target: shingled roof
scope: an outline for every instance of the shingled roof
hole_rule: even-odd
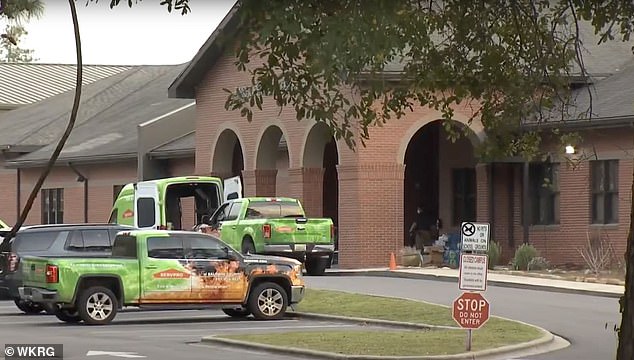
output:
[[[34,103],[55,95],[63,93],[75,88],[77,65],[67,64],[16,63],[0,63],[0,109],[13,109],[25,105]],[[132,66],[88,65],[82,66],[83,74],[83,84],[86,85],[130,69]]]
[[[136,66],[124,72],[86,86],[82,92],[82,100],[76,125],[57,161],[90,162],[137,157],[137,125],[170,112],[190,103],[190,100],[173,99],[167,98],[167,88],[171,82],[182,70],[184,65],[155,65],[150,66]],[[9,112],[0,119],[0,144],[21,146],[38,145],[43,147],[7,163],[9,167],[40,166],[47,162],[70,117],[74,92],[70,91],[47,99],[32,105]]]

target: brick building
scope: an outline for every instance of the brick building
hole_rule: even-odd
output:
[[[390,253],[401,250],[418,203],[427,204],[444,222],[443,232],[455,231],[462,220],[487,221],[493,225],[492,239],[502,244],[506,261],[521,243],[531,243],[554,264],[583,263],[577,251],[590,238],[609,240],[619,257],[623,254],[628,230],[634,146],[630,134],[634,119],[630,85],[634,80],[634,67],[629,43],[595,46],[590,40],[585,61],[592,80],[594,119],[567,121],[563,126],[582,133],[584,142],[575,146],[575,154],[566,154],[555,141],[545,141],[543,149],[552,153],[547,162],[526,163],[519,159],[501,159],[493,163],[483,163],[474,155],[473,146],[486,137],[480,124],[471,124],[471,135],[453,143],[447,140],[440,122],[440,114],[427,108],[418,108],[401,119],[370,130],[370,142],[353,153],[343,142],[335,141],[325,125],[307,121],[296,121],[294,112],[286,110],[281,114],[269,101],[250,123],[237,112],[225,111],[226,89],[248,85],[250,80],[233,66],[232,52],[217,45],[220,34],[230,35],[235,29],[231,12],[212,34],[189,64],[172,66],[136,66],[120,68],[84,86],[78,124],[41,192],[49,198],[48,202],[37,199],[27,223],[106,221],[117,188],[128,181],[189,174],[229,176],[242,175],[246,195],[288,195],[302,199],[309,216],[331,217],[338,226],[339,264],[342,268],[387,266]],[[0,180],[0,217],[12,224],[66,124],[72,104],[72,84],[67,89],[0,116],[0,143],[3,147]],[[470,108],[456,108],[456,121],[465,125],[470,115]],[[588,105],[587,89],[578,89],[579,109]],[[581,27],[585,38],[593,35],[589,27]],[[550,178],[551,188],[541,187],[544,178]]]
[[[480,123],[470,124],[472,136],[461,138],[456,144],[448,141],[440,124],[441,114],[429,108],[417,108],[399,120],[393,120],[383,127],[371,129],[369,143],[354,153],[342,142],[335,141],[325,125],[309,121],[298,122],[293,111],[284,110],[280,115],[272,100],[265,103],[264,111],[256,111],[251,124],[237,112],[227,112],[224,107],[226,95],[222,88],[237,88],[250,84],[249,77],[235,69],[232,49],[223,47],[218,39],[231,36],[236,26],[231,11],[169,88],[170,97],[196,100],[195,168],[196,174],[213,174],[221,176],[242,175],[245,187],[245,195],[290,196],[302,199],[309,216],[333,217],[338,227],[339,263],[342,268],[387,266],[390,252],[397,253],[402,247],[417,204],[423,203],[432,208],[444,223],[443,232],[455,231],[462,220],[489,221],[493,227],[492,239],[503,245],[504,257],[507,261],[519,244],[531,243],[554,264],[583,262],[576,249],[585,244],[588,235],[609,238],[619,255],[623,253],[628,222],[632,157],[628,152],[633,146],[627,130],[634,120],[634,110],[630,105],[632,97],[625,76],[632,77],[630,43],[595,47],[590,40],[585,61],[599,94],[594,97],[600,104],[592,121],[568,121],[567,125],[583,132],[586,142],[577,145],[576,153],[567,157],[554,143],[544,143],[544,149],[552,152],[548,162],[530,164],[514,159],[503,159],[494,163],[483,163],[474,156],[473,145],[485,137]],[[595,160],[572,167],[569,162],[591,150]],[[455,120],[466,126],[471,109],[456,108]],[[541,187],[543,177],[550,177],[554,187]],[[593,37],[591,29],[583,27],[583,36]],[[599,186],[597,180],[610,184],[609,191]],[[622,103],[618,113],[614,101]]]

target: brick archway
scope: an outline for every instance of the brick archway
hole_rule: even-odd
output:
[[[259,139],[256,150],[255,169],[255,188],[256,196],[291,196],[288,185],[288,170],[290,163],[289,146],[283,131],[278,125],[269,125],[264,131]]]
[[[224,178],[234,176],[241,176],[244,169],[244,152],[239,137],[233,129],[226,129],[221,131],[215,144],[212,156],[212,173]]]
[[[416,130],[407,141],[407,145],[401,161],[405,164],[405,170],[403,190],[403,222],[404,243],[412,245],[408,236],[410,227],[415,220],[417,206],[422,206],[432,216],[441,220],[443,226],[440,233],[454,232],[461,221],[476,221],[478,204],[477,165],[474,148],[479,144],[479,137],[463,123],[457,121],[452,124],[467,130],[467,136],[462,135],[454,142],[447,138],[449,134],[443,126],[443,120],[436,120],[427,122]]]
[[[302,155],[300,159],[300,167],[292,170],[295,192],[301,195],[305,210],[309,216],[332,218],[336,225],[338,218],[338,193],[339,187],[338,183],[337,166],[339,162],[339,153],[336,142],[329,127],[325,123],[319,122],[307,128],[305,139],[302,145]]]

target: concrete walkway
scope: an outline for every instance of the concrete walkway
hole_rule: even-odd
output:
[[[490,271],[487,276],[487,285],[502,286],[510,287],[583,294],[617,298],[624,294],[624,286],[596,283],[525,276],[504,274],[493,271]],[[458,282],[459,273],[458,269],[430,267],[418,268],[420,267],[399,267],[395,270],[391,270],[386,267],[384,268],[352,269],[327,269],[326,275],[333,276],[352,276],[350,275],[396,277]]]

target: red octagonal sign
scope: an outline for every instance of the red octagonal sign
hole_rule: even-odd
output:
[[[484,325],[489,318],[490,310],[488,301],[479,293],[473,293],[465,292],[453,301],[452,317],[462,328],[469,329],[477,329]]]

